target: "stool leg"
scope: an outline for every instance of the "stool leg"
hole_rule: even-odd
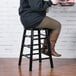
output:
[[[51,68],[55,67],[53,66],[53,62],[51,52],[50,46],[50,42],[48,30],[46,30],[46,35],[48,47],[48,50],[50,61]]]
[[[40,34],[40,30],[38,30],[38,42],[39,46],[38,44],[39,48],[39,63],[41,63],[41,43]]]
[[[31,29],[31,43],[30,52],[30,56],[29,67],[29,71],[32,71],[32,67],[33,55],[33,29]]]
[[[22,41],[20,54],[19,61],[18,65],[20,66],[22,61],[23,49],[24,48],[25,36],[26,31],[25,29],[23,33],[23,37]]]

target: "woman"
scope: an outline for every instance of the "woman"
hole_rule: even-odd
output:
[[[52,55],[58,57],[62,55],[58,53],[55,51],[55,44],[59,35],[61,28],[61,24],[57,21],[53,19],[46,16],[46,12],[47,8],[48,8],[52,5],[52,1],[50,0],[20,0],[20,4],[19,13],[21,21],[25,29],[26,28],[48,28],[53,30],[51,34],[50,35],[50,41],[51,45]]]

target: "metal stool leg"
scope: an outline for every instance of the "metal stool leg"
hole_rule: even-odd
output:
[[[30,56],[29,67],[29,71],[32,71],[32,67],[33,55],[33,29],[31,29],[31,45],[30,52]]]
[[[38,37],[39,49],[39,63],[41,63],[41,41],[40,34],[40,30],[38,30]]]
[[[22,41],[20,54],[19,61],[18,65],[20,66],[22,61],[23,49],[24,48],[25,36],[26,31],[25,29],[23,33],[23,37]]]
[[[48,30],[47,28],[46,32],[47,42],[48,46],[48,50],[50,61],[51,68],[55,67],[53,66],[53,62],[51,52],[50,45],[51,47],[50,42]]]

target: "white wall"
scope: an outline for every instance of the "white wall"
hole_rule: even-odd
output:
[[[19,4],[19,0],[1,0],[0,5],[0,57],[18,57],[20,49],[20,43],[22,35],[23,28],[22,27],[19,21],[18,10]]]
[[[62,53],[62,57],[72,58],[70,57],[75,58],[76,58],[76,9],[75,11],[76,7],[76,3],[74,6],[64,7],[59,6],[61,5],[55,6],[51,7],[53,8],[49,8],[49,13],[47,15],[51,17],[56,19],[61,22],[62,26],[62,28],[58,41],[56,45],[56,49],[60,52]]]
[[[21,42],[22,36],[23,28],[20,22],[18,13],[19,1],[20,0],[1,0],[0,5],[0,57],[18,57],[19,55]],[[61,53],[62,53],[62,57],[65,58],[76,58],[76,12],[75,8],[76,10],[76,5],[72,7],[60,7],[59,5],[57,6],[53,6],[50,8],[49,9],[49,13],[47,15],[56,19],[60,21],[62,25],[62,29],[58,40],[56,46],[57,51]]]

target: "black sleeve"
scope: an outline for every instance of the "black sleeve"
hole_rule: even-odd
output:
[[[41,11],[45,10],[52,5],[52,4],[51,0],[47,1],[39,0],[28,0],[29,2],[29,4],[32,10],[35,11]]]

